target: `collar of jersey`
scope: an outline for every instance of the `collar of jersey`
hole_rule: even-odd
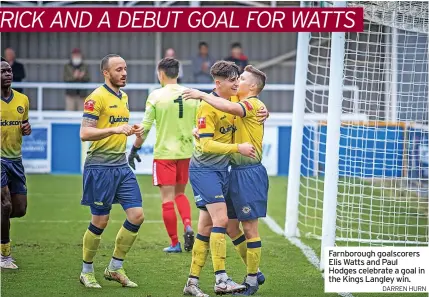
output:
[[[254,98],[259,99],[258,96],[249,96],[251,97],[247,97],[246,100],[249,99],[250,99]]]
[[[174,87],[179,85],[176,83],[174,84],[167,84],[163,87]]]
[[[13,99],[14,95],[14,93],[12,89],[11,91],[11,96],[10,94],[9,98],[5,98],[2,96],[1,95],[1,100],[7,103],[8,103]]]
[[[107,84],[104,84],[103,87],[112,94],[116,96],[117,98],[122,99],[122,92],[119,91],[119,94],[115,93]]]
[[[213,88],[212,93],[213,95],[217,97],[221,98],[214,90]],[[231,98],[227,98],[227,100],[231,101]]]
[[[213,95],[217,97],[220,97],[214,90],[213,88],[212,93]]]

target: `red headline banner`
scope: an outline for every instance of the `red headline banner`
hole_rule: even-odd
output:
[[[0,32],[362,32],[364,24],[363,15],[363,8],[263,8],[259,7],[249,8],[122,8],[71,8],[67,7],[55,8],[37,8],[21,7],[19,8],[0,8]]]

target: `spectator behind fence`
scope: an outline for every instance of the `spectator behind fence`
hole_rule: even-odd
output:
[[[173,48],[169,48],[165,51],[164,56],[164,58],[172,58],[177,59],[175,56],[175,51]],[[179,72],[177,82],[180,83],[182,82],[183,76],[183,72],[182,63],[180,63],[179,66]],[[158,77],[158,70],[157,66],[156,64],[155,71],[155,77],[156,77]],[[157,78],[157,82],[158,80],[158,78]]]
[[[209,50],[207,42],[199,42],[199,53],[193,58],[192,62],[194,81],[196,83],[207,84],[211,84],[213,79],[210,74],[210,69],[215,62],[213,58],[209,54]],[[209,92],[212,90],[201,90],[204,91]]]
[[[231,45],[231,56],[225,59],[225,60],[233,62],[240,67],[240,71],[242,73],[244,69],[248,64],[248,60],[247,56],[244,55],[243,52],[241,44],[238,42],[236,42]]]
[[[24,65],[16,60],[16,56],[15,51],[11,48],[6,48],[4,52],[5,59],[9,64],[12,68],[13,78],[13,82],[21,82],[25,79],[26,75]],[[23,92],[23,89],[19,88],[14,88],[15,90],[19,92]]]
[[[81,83],[90,81],[90,76],[88,67],[83,61],[83,57],[80,49],[76,48],[71,52],[71,58],[68,64],[64,65],[64,81],[68,83]],[[82,109],[83,107],[84,100],[88,93],[86,89],[66,89],[66,110],[71,111],[77,111]]]

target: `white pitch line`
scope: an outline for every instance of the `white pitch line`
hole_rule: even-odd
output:
[[[320,261],[314,250],[310,247],[304,244],[299,238],[293,237],[285,237],[288,241],[300,249],[310,263],[318,270],[320,266]],[[267,215],[263,220],[268,227],[275,233],[279,235],[284,236],[284,231],[271,217]],[[339,296],[346,297],[353,297],[352,293],[338,293]],[[324,279],[324,273],[321,273],[322,278]]]
[[[267,215],[263,220],[268,227],[275,233],[279,235],[284,235],[284,231],[283,230],[271,217]]]

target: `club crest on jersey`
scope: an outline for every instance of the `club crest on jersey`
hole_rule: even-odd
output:
[[[18,106],[17,109],[18,113],[23,114],[24,112],[24,108],[22,106]]]
[[[245,206],[242,208],[242,212],[245,214],[249,214],[251,212],[251,208],[249,206]]]
[[[248,111],[249,109],[249,111],[254,109],[253,108],[253,107],[251,103],[247,101],[243,101],[243,102],[245,105]]]
[[[204,117],[202,117],[198,119],[198,127],[199,129],[203,129],[206,128],[206,118]]]
[[[93,100],[89,100],[85,102],[84,106],[84,110],[87,111],[92,111],[90,112],[94,111],[95,101]]]

